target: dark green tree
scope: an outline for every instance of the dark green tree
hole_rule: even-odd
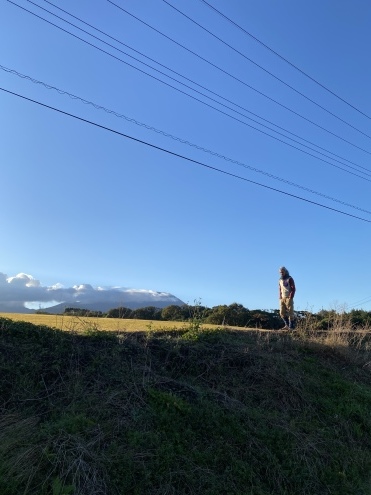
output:
[[[154,320],[160,320],[161,318],[161,308],[157,308],[153,306],[149,306],[147,307],[139,308],[132,311],[131,318],[135,319]]]
[[[354,328],[364,327],[369,326],[371,319],[371,313],[363,310],[358,310],[352,309],[349,314],[351,323]]]
[[[127,319],[131,318],[132,312],[133,311],[129,308],[123,307],[117,307],[119,308],[114,308],[109,310],[107,313],[107,317],[112,318],[123,318]]]
[[[242,326],[247,326],[250,318],[250,311],[240,304],[234,303],[228,306],[226,305],[221,305],[213,307],[205,321],[208,323],[219,325]]]
[[[86,309],[80,308],[67,307],[64,311],[64,315],[84,316],[93,317],[102,317],[103,313],[101,311],[97,311]]]
[[[171,305],[162,309],[161,314],[161,320],[168,321],[185,321],[187,318],[186,313],[187,315],[187,307],[185,306]]]

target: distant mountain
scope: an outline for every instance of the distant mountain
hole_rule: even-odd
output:
[[[81,284],[70,287],[63,287],[60,283],[52,286],[43,286],[30,275],[21,273],[14,277],[8,277],[0,272],[0,312],[7,313],[35,313],[36,310],[26,306],[38,307],[48,313],[57,314],[63,313],[66,307],[85,309],[104,312],[121,307],[136,309],[151,306],[162,308],[172,305],[184,305],[184,302],[170,293],[144,289],[127,288],[118,286],[110,287],[101,286],[95,287],[89,284]]]
[[[105,312],[118,307],[125,307],[131,309],[136,309],[149,306],[153,306],[159,308],[163,308],[172,305],[176,305],[183,306],[185,303],[176,297],[168,293],[149,291],[132,291],[122,293],[117,299],[103,300],[95,300],[94,302],[82,301],[68,301],[49,307],[43,309],[43,311],[53,314],[60,314],[64,313],[65,308],[76,308]],[[26,311],[29,313],[34,312],[31,310]]]
[[[10,302],[8,301],[4,303],[0,301],[0,312],[3,313],[7,313],[28,314],[32,314],[37,310],[26,308],[22,303],[18,302]]]

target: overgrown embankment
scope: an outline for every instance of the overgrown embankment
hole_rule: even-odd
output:
[[[91,331],[81,335],[0,318],[0,494],[5,495],[128,495],[132,494],[217,495],[370,495],[371,488],[371,357],[369,336],[342,336],[333,341],[300,331],[295,334],[206,330],[194,325],[181,331],[149,332],[135,334]]]

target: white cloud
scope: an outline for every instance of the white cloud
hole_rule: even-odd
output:
[[[51,286],[50,287],[51,291],[53,289],[61,289],[65,287],[62,284],[58,283],[57,283]]]
[[[146,305],[170,298],[177,299],[168,293],[142,289],[136,289],[120,287],[105,287],[99,286],[95,288],[89,284],[81,284],[68,288],[58,283],[48,286],[42,286],[39,280],[30,275],[23,273],[8,277],[7,275],[0,272],[0,311],[11,311],[18,307],[36,308],[40,307],[44,308],[61,303],[70,303],[89,304],[97,302],[112,303],[114,308],[118,305],[124,305],[124,301],[130,300],[132,302],[146,300]]]
[[[13,277],[9,277],[6,279],[9,284],[16,285],[20,287],[22,286],[31,287],[38,287],[40,286],[40,282],[32,277],[33,276],[23,273],[19,273],[19,274]]]
[[[82,284],[77,286],[78,285],[73,286],[73,288],[77,291],[85,292],[86,291],[92,291],[94,290],[92,286],[89,284]]]

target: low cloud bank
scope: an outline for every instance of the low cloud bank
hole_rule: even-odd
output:
[[[32,276],[24,273],[20,273],[15,276],[8,276],[0,271],[0,311],[7,312],[16,311],[20,308],[46,308],[61,303],[79,304],[84,308],[84,304],[105,303],[105,305],[112,303],[112,308],[117,307],[118,302],[122,301],[121,305],[124,306],[125,300],[132,302],[146,301],[146,305],[155,305],[158,303],[178,304],[180,300],[168,293],[149,290],[125,288],[123,287],[94,287],[89,284],[74,285],[73,287],[67,288],[58,283],[52,286],[43,286],[40,282]]]

